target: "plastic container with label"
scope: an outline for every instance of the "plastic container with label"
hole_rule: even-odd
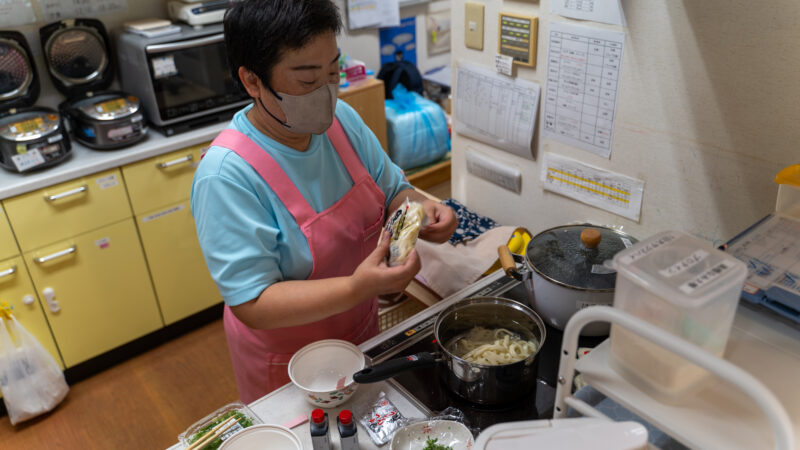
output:
[[[653,324],[718,356],[723,356],[747,270],[742,262],[699,239],[679,231],[665,231],[616,254],[613,260],[617,275],[614,299],[614,307]],[[630,382],[660,400],[673,403],[701,388],[709,373],[691,362],[616,325],[611,326],[611,366]]]

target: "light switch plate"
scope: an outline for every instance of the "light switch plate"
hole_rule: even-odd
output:
[[[465,43],[466,47],[483,51],[484,31],[484,6],[482,3],[470,2],[465,2]]]

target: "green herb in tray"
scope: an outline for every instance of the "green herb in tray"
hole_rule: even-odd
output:
[[[422,449],[425,450],[452,450],[452,448],[448,446],[437,444],[438,438],[428,438],[426,441],[426,446]]]
[[[190,437],[189,444],[194,443],[202,437],[216,426],[224,422],[230,418],[235,417],[238,423],[243,429],[253,425],[253,421],[244,414],[235,410],[231,410],[217,417]],[[216,438],[201,448],[205,450],[216,450],[223,442],[220,438]]]

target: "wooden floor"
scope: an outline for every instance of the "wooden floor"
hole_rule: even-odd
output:
[[[72,386],[67,398],[56,410],[47,415],[12,427],[7,417],[0,417],[0,449],[163,449],[176,443],[178,435],[196,421],[220,407],[238,399],[236,387],[221,320],[220,319]]]

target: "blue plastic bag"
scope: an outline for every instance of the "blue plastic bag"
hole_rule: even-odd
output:
[[[409,169],[425,165],[441,159],[450,149],[450,141],[447,122],[444,112],[439,105],[414,92],[410,92],[402,85],[397,85],[393,91],[393,99],[385,101],[385,108],[387,123],[388,153],[393,162],[403,169]]]

